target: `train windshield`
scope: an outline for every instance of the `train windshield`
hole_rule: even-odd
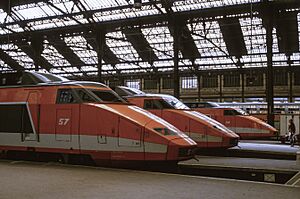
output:
[[[117,94],[110,90],[95,90],[89,89],[89,91],[90,91],[95,95],[102,101],[107,102],[124,102],[124,100],[120,98]]]
[[[224,110],[224,115],[227,116],[236,116],[241,115],[239,116],[244,115],[248,115],[246,112],[240,109],[231,109],[229,110]]]
[[[187,110],[185,109],[190,109],[190,108],[176,98],[171,96],[167,96],[169,97],[163,97],[163,100],[167,103],[174,109],[182,109]]]
[[[79,97],[83,103],[100,102],[124,102],[124,100],[111,90],[107,90],[89,89],[75,89]]]
[[[167,128],[154,128],[154,130],[163,135],[178,135],[178,132],[175,131]]]

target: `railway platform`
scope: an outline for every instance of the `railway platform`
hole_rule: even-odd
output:
[[[261,140],[241,140],[238,145],[238,146],[230,148],[226,150],[200,150],[199,149],[198,154],[202,155],[211,156],[216,156],[239,157],[256,158],[275,159],[296,160],[296,156],[298,151],[300,151],[299,145],[294,145],[296,146],[292,147],[289,145],[280,143],[280,141],[276,141],[268,140],[267,141]]]
[[[47,163],[37,163],[17,161],[6,161],[0,160],[0,174],[1,178],[0,185],[0,199],[20,198],[25,199],[37,199],[41,198],[46,199],[55,198],[59,199],[108,198],[120,198],[124,199],[129,198],[133,199],[138,198],[157,198],[155,199],[182,198],[196,199],[201,198],[216,199],[221,197],[227,199],[249,198],[263,199],[268,198],[279,199],[283,198],[298,199],[300,192],[300,188],[295,186],[274,184],[257,182],[250,182],[238,180],[209,178],[205,177],[180,175],[128,170],[93,167],[51,164]]]
[[[229,178],[266,182],[266,181],[274,183],[300,185],[300,164],[299,160],[296,160],[297,153],[299,153],[299,146],[290,147],[289,145],[284,145],[277,141],[248,140],[244,141],[242,140],[237,147],[235,147],[225,150],[207,151],[199,154],[196,158],[198,160],[192,160],[184,161],[179,163],[180,168],[186,173],[204,176],[209,176]]]
[[[243,157],[248,156],[248,157],[261,158],[282,159],[295,160],[296,158],[296,152],[300,150],[299,145],[295,145],[294,148],[287,144],[283,144],[279,141],[271,141],[253,140],[249,140],[245,141],[243,140],[239,142],[239,145],[228,150],[228,152],[230,156],[239,155]]]

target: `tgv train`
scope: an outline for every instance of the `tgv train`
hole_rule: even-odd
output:
[[[197,144],[199,148],[227,148],[232,147],[237,145],[239,136],[230,130],[220,123],[216,121],[205,115],[195,111],[190,110],[187,106],[174,97],[169,95],[153,94],[146,94],[138,90],[122,86],[114,88],[117,93],[127,99],[127,101],[140,107],[145,109],[169,122],[179,129],[184,132],[192,138]]]
[[[50,74],[26,72],[21,73],[0,74],[0,153],[6,154],[11,151],[18,152],[30,151],[36,153],[42,152],[46,153],[68,155],[73,154],[89,156],[96,164],[104,161],[137,161],[141,162],[150,161],[177,161],[192,158],[196,143],[171,124],[145,110],[127,103],[108,87],[100,83],[90,82],[72,81]]]
[[[278,133],[276,129],[265,122],[255,117],[249,115],[241,109],[237,108],[226,107],[220,106],[216,103],[202,102],[196,102],[192,103],[185,103],[194,110],[207,115],[223,124],[241,137],[241,139],[246,139],[265,138],[277,136]]]

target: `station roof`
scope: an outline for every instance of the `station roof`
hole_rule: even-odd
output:
[[[299,36],[300,12],[300,2],[296,0],[173,0],[143,0],[140,8],[133,7],[135,0],[8,0],[0,2],[0,72],[25,70],[35,70],[35,64],[39,65],[40,71],[47,71],[66,76],[97,75],[99,43],[99,35],[103,35],[102,74],[106,75],[131,74],[135,72],[157,72],[172,71],[174,64],[173,60],[174,52],[173,45],[175,28],[179,28],[179,66],[181,71],[188,70],[210,70],[217,69],[263,67],[267,67],[266,26],[267,17],[271,17],[273,22],[273,66],[300,66]]]

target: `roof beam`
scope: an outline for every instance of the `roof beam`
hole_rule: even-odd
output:
[[[178,43],[179,41],[179,45],[178,47],[182,54],[184,59],[189,59],[193,62],[195,59],[200,57],[200,54],[192,36],[191,33],[186,24],[183,20],[179,20],[175,17],[175,13],[173,12],[172,7],[173,1],[167,0],[163,0],[162,3],[163,7],[166,9],[168,17],[168,26],[171,34],[174,38],[177,35],[178,35],[179,38]],[[178,29],[178,34],[177,34],[175,34],[175,29]],[[175,41],[176,37],[174,40]]]
[[[20,64],[9,56],[6,52],[1,49],[0,50],[0,59],[3,61],[11,68],[18,71],[22,71],[25,70]]]
[[[224,18],[219,20],[218,21],[219,25],[228,51],[230,56],[234,56],[239,58],[247,54],[247,51],[245,43],[244,38],[239,21],[237,18]]]
[[[158,58],[148,42],[145,38],[140,28],[126,27],[126,28],[121,31],[125,34],[125,35],[127,39],[132,45],[135,49],[140,57],[141,57],[143,61],[147,62],[151,65],[153,65],[153,62],[158,60]]]
[[[83,34],[93,30],[97,26],[104,26],[107,32],[115,31],[117,27],[132,26],[144,24],[153,24],[165,22],[168,20],[166,16],[159,14],[155,15],[152,15],[133,18],[120,19],[109,21],[91,23],[83,25],[75,25],[63,27],[47,29],[33,31],[39,33],[50,36],[53,35],[69,34],[78,33]],[[201,18],[210,17],[212,18],[220,16],[233,15],[239,15],[243,14],[243,16],[237,16],[240,17],[250,17],[244,14],[246,13],[250,13],[251,9],[254,12],[253,17],[258,15],[255,13],[262,11],[262,2],[257,2],[259,3],[226,6],[222,7],[188,11],[178,12],[174,13],[174,19],[180,19],[185,20]],[[21,33],[13,33],[2,35],[0,37],[0,43],[5,43],[20,39],[28,38],[32,33],[26,32]],[[273,1],[268,3],[275,5],[274,6],[277,10],[281,10],[293,8],[300,8],[300,1],[294,2]],[[58,16],[53,16],[51,17],[44,17],[40,19],[35,19],[23,20],[22,23],[27,23],[40,20],[44,20],[49,19],[49,20],[58,18]],[[100,9],[88,11],[87,15],[93,15],[94,13],[102,11],[106,9]],[[84,13],[81,12],[64,15],[67,17],[76,16]],[[12,23],[6,23],[0,24],[0,27],[4,27],[15,24],[14,22]],[[10,40],[6,39],[10,37]]]
[[[86,65],[85,64],[74,52],[71,48],[67,46],[67,45],[62,39],[55,37],[49,37],[47,38],[50,44],[54,46],[57,51],[62,55],[63,55],[66,60],[73,66],[78,68],[79,70],[82,66]]]
[[[279,52],[284,53],[287,55],[291,55],[292,53],[299,52],[299,43],[298,26],[297,15],[296,13],[292,13],[280,12],[282,13],[278,13],[278,15],[276,18],[275,22],[276,32],[278,40]]]
[[[110,64],[114,66],[115,65],[119,63],[120,63],[120,61],[116,56],[110,49],[107,45],[108,44],[104,44],[104,46],[103,53],[104,51],[103,60],[104,60],[106,64]],[[96,38],[95,37],[85,36],[85,37],[87,41],[92,47],[96,52],[96,49],[98,49],[96,41]]]
[[[47,70],[48,71],[52,68],[54,68],[54,66],[48,62],[45,58],[41,56],[43,49],[43,37],[40,35],[34,35],[34,37],[30,38],[30,44],[27,42],[22,42],[14,43],[24,52],[32,59],[33,59],[36,69],[37,71],[39,66],[42,68]]]

